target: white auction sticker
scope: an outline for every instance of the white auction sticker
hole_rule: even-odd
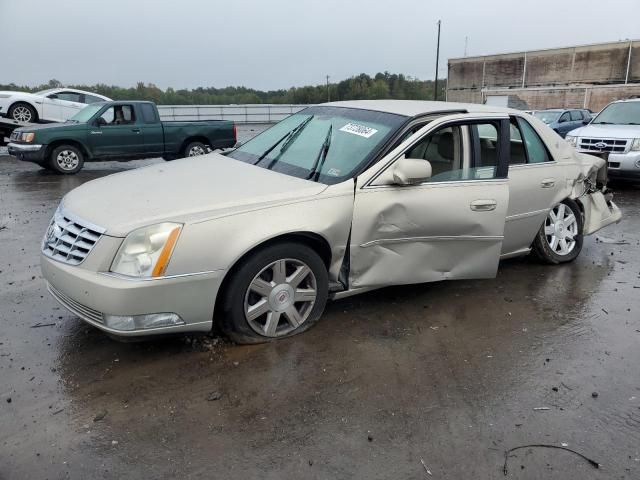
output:
[[[349,123],[339,129],[341,131],[357,135],[365,138],[369,138],[379,131],[377,130],[366,126],[353,123]]]

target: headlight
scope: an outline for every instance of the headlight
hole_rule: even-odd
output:
[[[126,238],[117,253],[111,267],[112,272],[128,276],[149,278],[162,276],[166,270],[181,229],[182,225],[174,223],[162,223],[133,231]]]
[[[20,140],[24,142],[29,143],[33,142],[35,134],[35,133],[32,132],[26,133],[27,132],[23,133],[22,132]]]
[[[576,147],[577,145],[577,138],[578,137],[566,135],[565,139],[571,146]]]
[[[640,138],[635,138],[637,139],[633,139],[631,146],[631,151],[640,151]]]

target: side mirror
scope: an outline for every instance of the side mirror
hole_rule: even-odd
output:
[[[585,118],[582,122],[583,125],[587,125],[589,124],[591,120],[586,119]]]
[[[412,185],[421,183],[428,180],[432,175],[432,168],[429,161],[422,159],[415,159],[403,157],[395,163],[393,170],[393,180],[396,185]]]
[[[95,125],[99,127],[106,125],[107,122],[106,121],[103,117],[98,117],[95,121]]]
[[[53,99],[57,99],[58,97],[58,95],[56,94],[52,94],[50,95],[46,98]]]
[[[566,123],[567,121],[567,119],[565,118],[560,118],[558,122],[559,123]]]

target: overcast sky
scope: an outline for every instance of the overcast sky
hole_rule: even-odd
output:
[[[427,0],[189,0],[171,1],[149,0],[0,0],[0,83],[38,85],[54,77],[65,84],[102,83],[132,86],[138,81],[151,82],[163,88],[240,85],[262,89],[276,89],[324,82],[325,74],[337,81],[362,72],[371,74],[385,70],[425,79],[432,78],[435,70],[436,22],[442,20],[440,76],[446,76],[447,59],[464,55],[465,36],[469,37],[468,54],[475,55],[639,38],[639,0],[482,0],[441,0],[434,2]]]

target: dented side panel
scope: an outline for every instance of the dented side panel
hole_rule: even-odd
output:
[[[356,190],[351,243],[350,287],[354,288],[468,278],[489,278],[496,275],[502,244],[509,197],[507,180],[436,183],[402,187],[391,186],[369,187]],[[495,201],[496,209],[489,211],[472,210],[472,202]]]

